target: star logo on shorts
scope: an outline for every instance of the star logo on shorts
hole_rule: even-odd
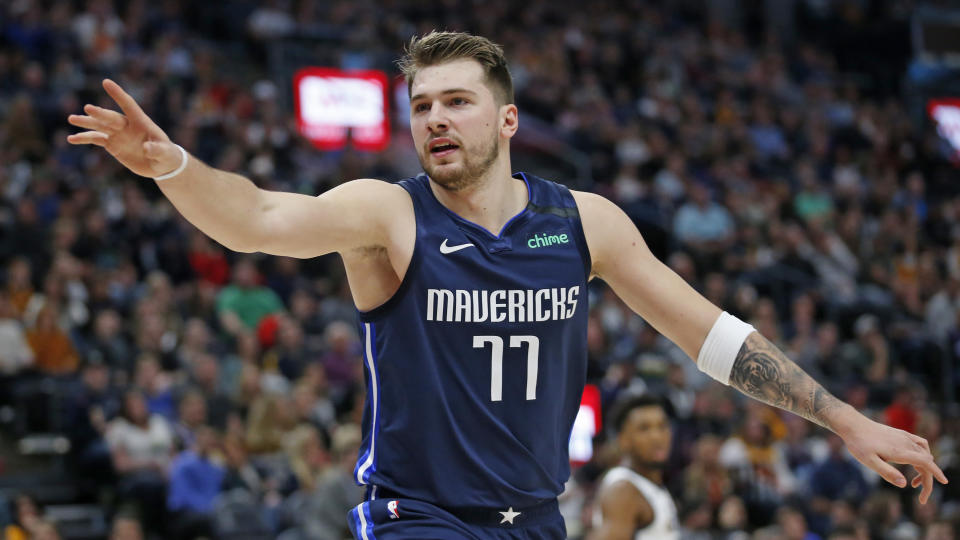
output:
[[[507,511],[503,511],[499,512],[503,517],[500,524],[508,523],[512,525],[515,518],[521,514],[521,512],[515,512],[511,507]]]

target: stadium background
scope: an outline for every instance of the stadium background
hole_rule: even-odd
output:
[[[395,76],[393,62],[410,36],[438,28],[480,33],[504,45],[513,70],[522,127],[514,146],[515,166],[611,197],[628,212],[657,254],[712,301],[751,323],[836,394],[874,418],[927,437],[937,461],[953,481],[920,507],[913,492],[891,489],[850,459],[831,434],[704,379],[694,365],[597,283],[590,288],[590,378],[605,409],[626,393],[649,391],[665,396],[675,413],[674,451],[666,474],[687,539],[953,538],[960,515],[957,388],[960,347],[960,175],[943,140],[923,114],[926,98],[960,95],[948,55],[925,54],[924,21],[948,25],[933,54],[951,49],[951,3],[896,0],[528,1],[360,1],[10,0],[0,4],[0,418],[0,518],[5,538],[102,538],[111,527],[115,538],[192,536],[211,528],[222,538],[340,539],[348,536],[344,515],[361,494],[350,482],[364,392],[354,310],[337,256],[300,260],[229,253],[181,219],[150,181],[132,176],[101,150],[68,146],[66,117],[88,102],[112,107],[99,85],[107,75],[125,87],[172,138],[211,165],[243,173],[265,188],[319,193],[346,179],[369,177],[397,180],[419,171],[402,108],[395,113],[392,144],[385,152],[317,151],[297,133],[291,103],[292,72],[304,65],[382,69]],[[601,431],[590,463],[577,467],[562,503],[572,539],[587,534],[596,479],[618,459]],[[109,452],[125,445],[136,455]]]

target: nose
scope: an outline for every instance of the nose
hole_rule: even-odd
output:
[[[427,127],[432,132],[439,132],[446,131],[448,127],[448,119],[445,113],[445,109],[440,102],[431,105],[427,121]]]

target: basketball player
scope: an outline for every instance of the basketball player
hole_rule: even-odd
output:
[[[362,328],[368,394],[356,480],[368,488],[367,500],[350,513],[355,535],[360,538],[563,538],[565,529],[555,501],[569,474],[567,443],[584,385],[586,367],[587,281],[601,277],[638,314],[678,345],[708,374],[754,397],[796,413],[840,433],[853,454],[891,482],[903,485],[901,473],[886,462],[913,464],[926,501],[936,479],[946,482],[923,439],[873,422],[829,394],[753,329],[710,303],[653,256],[629,218],[613,203],[595,194],[575,192],[529,173],[511,174],[509,143],[520,124],[510,74],[501,48],[484,38],[460,33],[433,33],[411,42],[402,66],[409,85],[411,131],[424,173],[394,184],[370,179],[349,181],[316,197],[262,190],[244,177],[207,166],[174,143],[118,84],[106,79],[102,85],[123,112],[85,105],[85,115],[70,115],[69,122],[88,131],[68,136],[69,143],[100,145],[135,174],[152,178],[184,218],[229,249],[305,258],[336,252],[342,257]]]
[[[622,404],[614,419],[618,445],[624,456],[624,465],[613,468],[604,475],[597,496],[598,508],[595,514],[595,531],[590,540],[679,540],[679,527],[676,507],[670,494],[663,486],[663,469],[669,456],[672,436],[669,419],[660,401],[650,396],[633,397]]]

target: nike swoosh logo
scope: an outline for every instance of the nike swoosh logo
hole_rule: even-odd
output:
[[[447,246],[447,239],[444,239],[440,247],[440,252],[443,254],[447,254],[452,253],[469,247],[473,247],[475,246],[471,243],[462,244],[454,246]]]

